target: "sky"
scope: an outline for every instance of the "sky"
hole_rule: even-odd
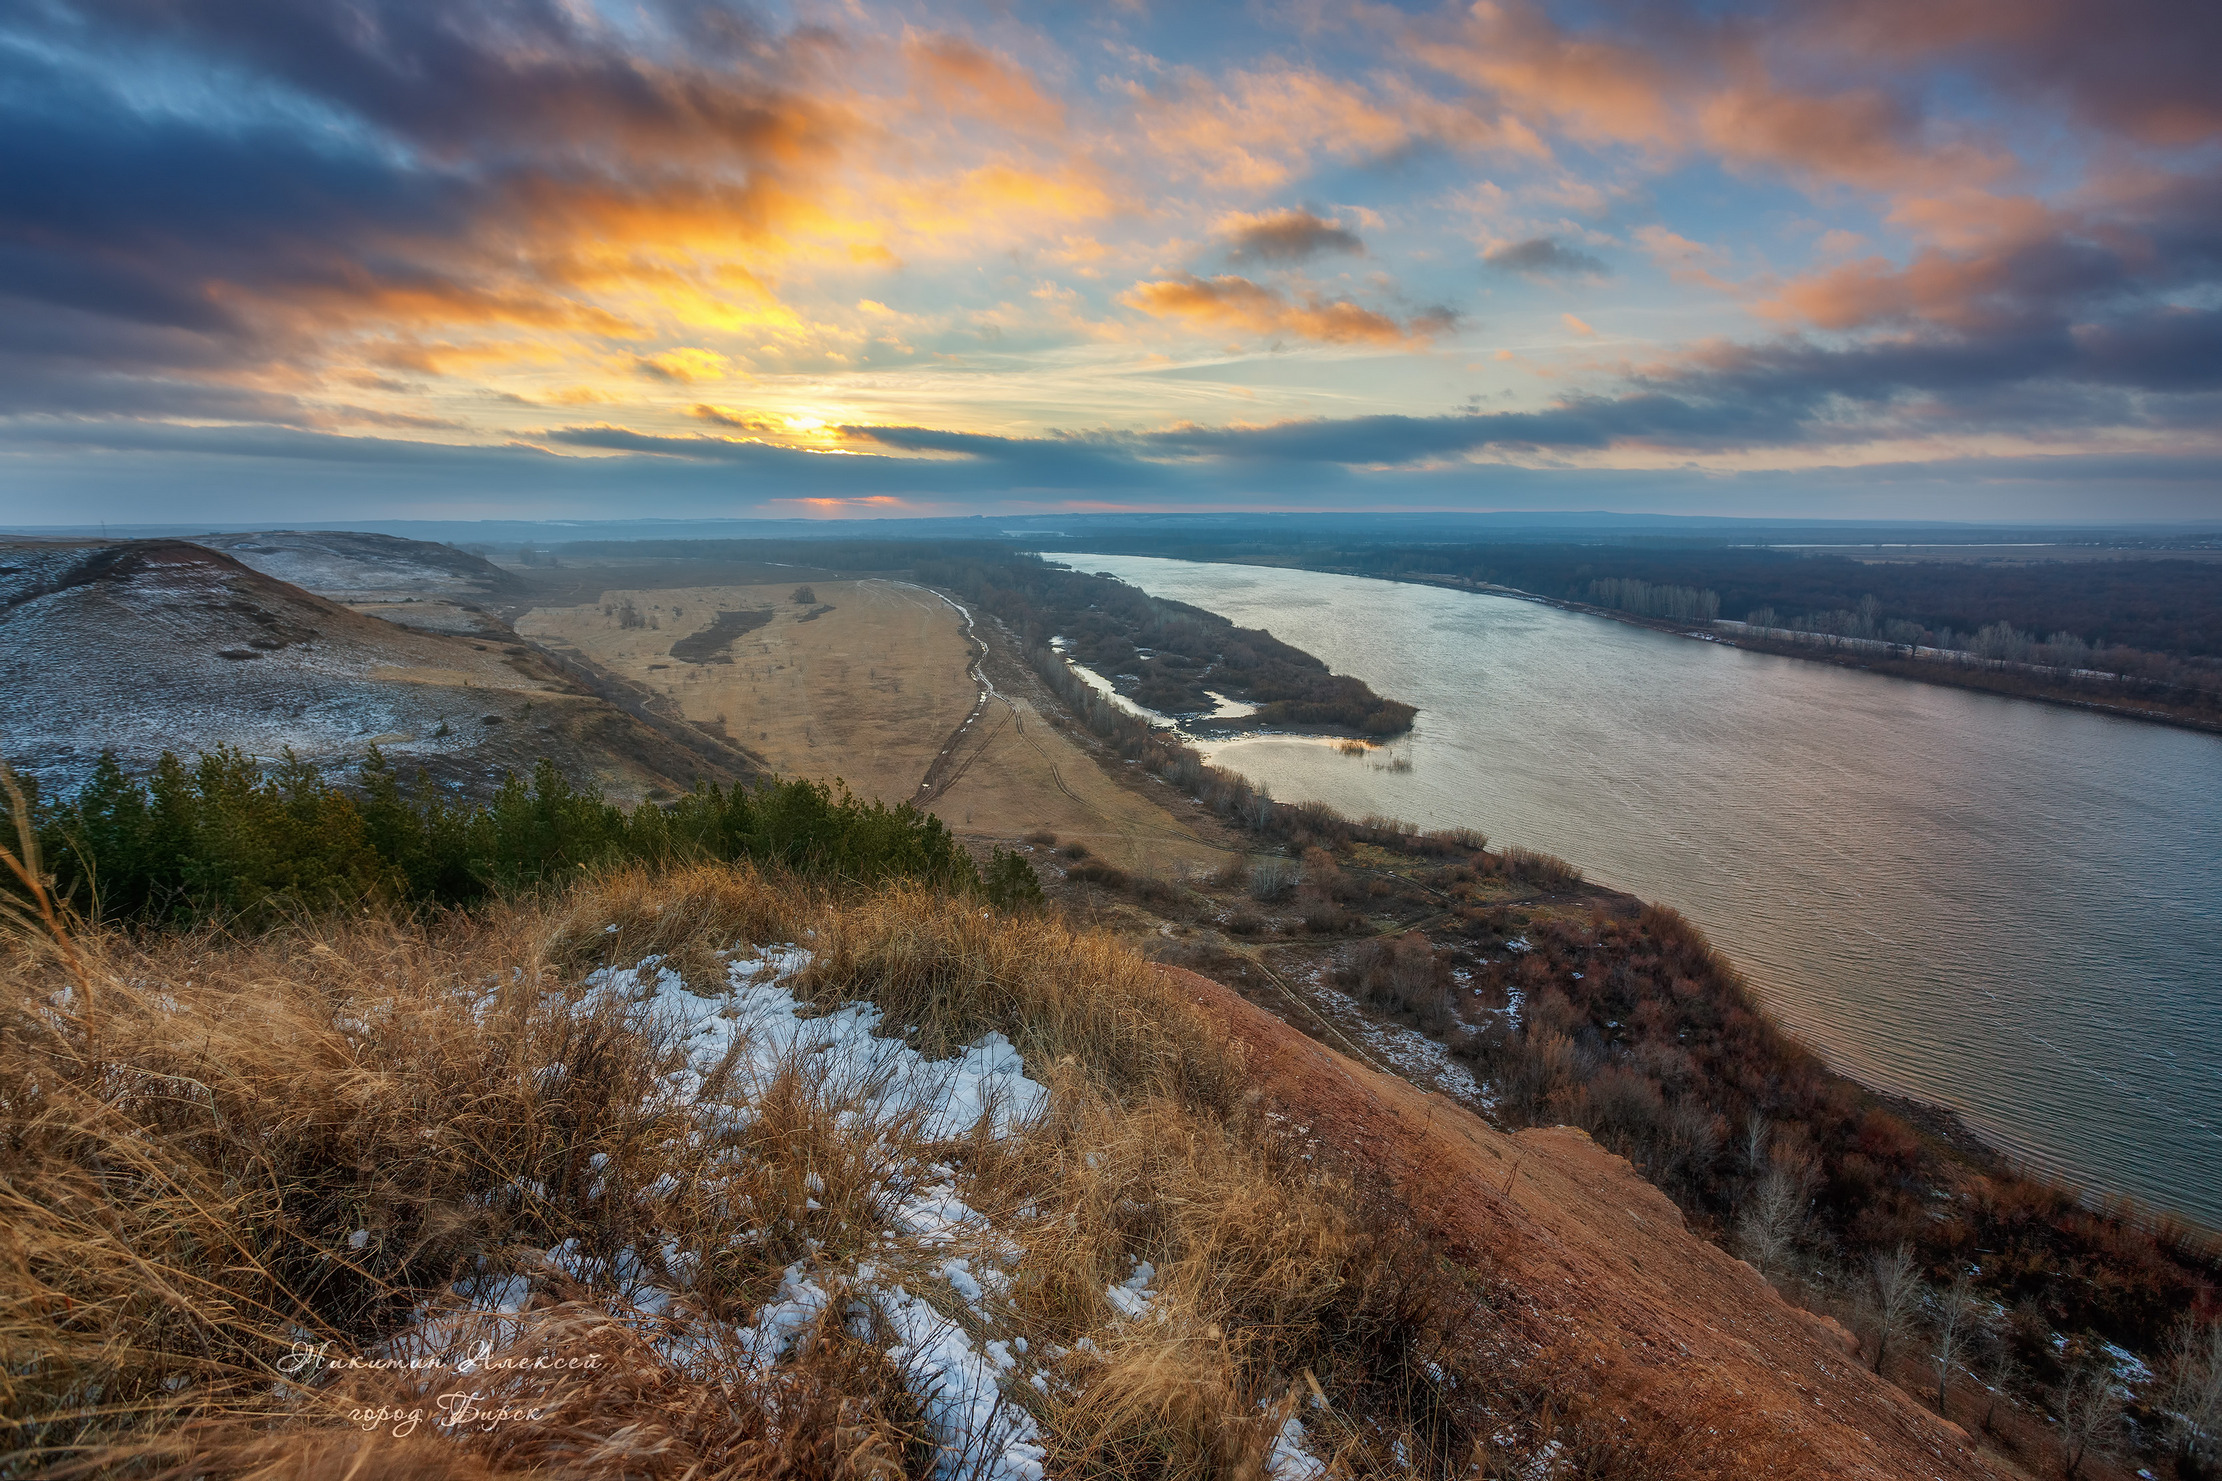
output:
[[[530,517],[851,517],[1198,509],[1589,509],[1791,517],[2222,521],[2222,7],[2211,0],[1494,0],[1468,5],[1189,0],[752,6],[708,0],[10,0],[0,22],[0,524]]]

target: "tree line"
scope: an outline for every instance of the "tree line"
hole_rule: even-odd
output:
[[[463,906],[625,862],[750,861],[816,878],[866,885],[902,878],[977,894],[1007,907],[1039,901],[1039,884],[1023,856],[997,849],[983,870],[939,818],[905,803],[890,807],[814,781],[770,778],[725,789],[705,781],[670,804],[621,806],[542,759],[527,780],[512,773],[484,805],[448,797],[420,770],[411,786],[374,747],[349,787],[289,753],[273,768],[234,748],[218,748],[188,763],[166,752],[147,777],[133,777],[106,754],[85,786],[65,799],[25,795],[0,805],[26,811],[56,894],[88,917],[157,925],[217,920],[251,927],[288,913],[373,904]]]
[[[2072,634],[2094,650],[2128,649],[2178,660],[2222,661],[2222,580],[2214,562],[2167,557],[2109,560],[1958,561],[1865,559],[1843,554],[1691,543],[1628,545],[1557,543],[1409,543],[1330,539],[1133,536],[1073,542],[1099,549],[1200,559],[1235,559],[1375,576],[1445,576],[1585,602],[1594,581],[1627,581],[1717,593],[1720,616],[1746,621],[1763,608],[1785,627],[1802,618],[1821,631],[1829,621],[1850,621],[1872,597],[1871,619],[1904,623],[1931,634],[1972,635],[2000,624],[2030,635]],[[1901,642],[1913,640],[1877,630],[1845,633]]]
[[[1656,585],[1634,578],[1603,578],[1590,581],[1586,599],[1592,604],[1626,611],[1639,615],[1675,621],[1710,623],[1719,617],[1720,600],[1717,592],[1688,586]]]

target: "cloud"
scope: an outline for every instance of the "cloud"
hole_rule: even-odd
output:
[[[1290,209],[1270,213],[1233,215],[1221,223],[1220,235],[1229,242],[1229,255],[1232,260],[1283,263],[1300,262],[1326,253],[1364,254],[1364,242],[1337,219],[1321,217],[1307,209]]]
[[[1907,325],[1939,326],[1967,333],[2023,333],[2039,323],[2061,333],[2070,325],[2143,312],[2174,292],[2222,283],[2222,172],[2152,177],[2084,209],[2057,209],[1977,194],[1910,202],[1903,214],[1908,224],[1941,242],[1921,248],[1902,264],[1876,254],[1783,282],[1758,308],[1773,317],[1840,331]]]
[[[1119,301],[1154,317],[1182,321],[1203,329],[1240,331],[1261,336],[1286,336],[1333,344],[1365,343],[1388,346],[1422,343],[1452,327],[1456,315],[1445,309],[1431,310],[1402,325],[1389,316],[1348,301],[1309,296],[1297,299],[1238,275],[1220,275],[1207,279],[1184,273],[1174,278],[1135,284]]]
[[[540,439],[470,466],[794,485],[793,498],[954,497],[966,478],[1007,489],[1158,489],[1280,460],[1276,474],[1336,486],[1348,469],[1401,468],[1401,477],[1510,456],[1636,461],[1644,456],[1828,448],[1895,457],[1883,444],[2206,444],[2222,358],[2222,12],[2191,0],[1816,0],[1578,7],[1534,0],[1289,22],[1285,8],[1253,7],[1199,38],[1165,11],[1120,18],[1116,45],[1092,21],[957,5],[812,9],[805,24],[731,1],[43,0],[0,16],[0,458],[24,447],[158,458],[120,430],[231,424],[243,437],[223,457],[287,458],[290,439],[387,426],[433,430],[452,442]],[[1645,366],[1609,365],[1593,354],[1519,363],[1566,378],[1535,383],[1532,410],[1315,423],[1296,414],[1335,405],[1357,411],[1460,395],[1414,354],[1447,333],[1456,314],[1422,305],[1464,278],[1473,219],[1507,233],[1483,258],[1493,270],[1568,283],[1607,276],[1581,235],[1540,231],[1562,211],[1612,213],[1612,231],[1678,281],[1708,286],[1701,304],[1639,272],[1590,313],[1616,325],[1689,325],[1729,338],[1660,348]],[[1230,345],[1347,345],[1371,352],[1366,378],[1329,387],[1226,367]],[[464,455],[369,449],[375,438],[302,442],[323,462],[461,469]],[[1162,420],[1252,396],[1260,426],[1171,429]],[[1194,339],[1215,363],[1142,376],[1147,353]],[[1159,429],[1025,435],[1055,419]],[[607,416],[637,423],[540,431],[547,417]],[[1808,251],[1741,285],[1729,272]],[[1398,225],[1355,204],[1278,206],[1359,195]],[[1429,202],[1457,199],[1467,215],[1427,218]]]
[[[957,113],[1019,125],[1031,130],[1057,132],[1065,128],[1066,116],[1063,105],[1044,95],[1030,75],[1006,56],[984,50],[969,41],[953,35],[936,34],[908,39],[904,54],[925,91],[943,107]]]
[[[1784,86],[1774,71],[1817,72],[1813,50],[1794,45],[1800,27],[1775,14],[1705,10],[1693,5],[1657,5],[1624,12],[1619,28],[1570,29],[1533,0],[1495,0],[1410,27],[1406,46],[1415,59],[1482,90],[1488,106],[1519,115],[1589,146],[1622,146],[1665,159],[1703,148],[1732,165],[1772,169],[1805,180],[1895,189],[1994,175],[2009,167],[2006,155],[1958,129],[1937,124],[1885,75],[1847,85]]]
[[[797,504],[825,513],[835,513],[854,510],[867,510],[880,513],[916,507],[909,501],[893,495],[866,495],[844,497],[822,496],[773,499],[768,502],[774,505]]]
[[[1150,481],[1121,437],[1012,437],[911,426],[853,425],[838,429],[850,441],[868,442],[894,452],[948,454],[996,465],[1012,478],[1026,484],[1097,487],[1118,486]]]
[[[1789,481],[1779,471],[1566,465],[1632,433],[1655,436],[1703,410],[1656,396],[1483,416],[1362,418],[1080,437],[1007,438],[979,445],[1005,457],[831,456],[709,438],[661,438],[620,428],[564,429],[589,457],[523,444],[475,446],[287,430],[28,417],[6,425],[12,500],[0,501],[0,520],[47,526],[102,517],[174,524],[189,507],[193,520],[265,527],[328,512],[302,506],[304,481],[339,497],[356,528],[391,519],[726,517],[811,511],[864,514],[947,508],[975,512],[1063,511],[1111,504],[1138,509],[1369,509],[1650,510],[1850,517],[2045,519],[2213,519],[2222,449],[1909,459],[1858,466],[1807,461]],[[1541,449],[1544,468],[1462,457],[1496,448],[1501,458]],[[402,531],[423,538],[472,538],[422,527]],[[862,430],[899,440],[905,429]]]
[[[701,348],[681,347],[652,356],[634,357],[633,366],[641,375],[671,383],[687,385],[699,382],[728,379],[733,373],[733,362],[724,354]]]
[[[698,420],[753,433],[770,433],[785,430],[782,425],[765,418],[706,403],[693,405],[688,414]]]
[[[2168,306],[2134,318],[2077,327],[2072,336],[2092,379],[2162,391],[2184,391],[2222,388],[2222,310],[2200,310]]]
[[[2145,143],[2178,147],[2222,137],[2222,99],[2213,82],[2222,72],[2222,13],[2204,0],[2128,0],[2096,6],[2072,0],[1864,0],[1858,5],[1815,4],[1806,10],[1799,28],[1811,45],[1834,53],[1861,55],[1898,68],[1910,63],[1952,64],[1971,71],[2009,95],[2068,106],[2080,119]]]
[[[1126,146],[1142,157],[1151,175],[1166,169],[1221,189],[1252,193],[1270,191],[1329,162],[1345,164],[1383,160],[1433,142],[1463,149],[1497,148],[1515,156],[1541,153],[1533,134],[1513,121],[1483,117],[1472,109],[1445,102],[1410,84],[1378,77],[1374,86],[1308,66],[1234,67],[1215,77],[1185,69],[1155,89],[1129,84],[1134,140]]]
[[[660,55],[566,7],[513,7],[498,25],[487,11],[380,1],[304,0],[278,25],[257,8],[190,0],[151,11],[125,0],[59,3],[16,14],[14,45],[0,46],[0,196],[10,203],[0,235],[0,319],[19,326],[72,310],[100,326],[49,337],[45,354],[83,358],[100,348],[110,371],[304,382],[352,372],[353,337],[374,335],[399,348],[425,335],[513,343],[533,336],[646,337],[638,311],[700,267],[670,257],[710,234],[727,243],[757,239],[790,208],[774,181],[831,162],[854,129],[846,118],[765,74],[777,61],[774,38],[674,43]],[[166,90],[188,78],[222,88],[222,102],[173,107]],[[696,23],[677,5],[647,14],[680,30]]]
[[[1506,271],[1535,276],[1602,276],[1609,270],[1600,259],[1548,237],[1540,237],[1494,246],[1483,253],[1483,261],[1490,266]]]

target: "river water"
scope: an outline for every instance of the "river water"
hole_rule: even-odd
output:
[[[1414,732],[1385,751],[1355,759],[1315,740],[1263,736],[1204,745],[1214,760],[1293,800],[1322,800],[1353,816],[1379,812],[1428,827],[1459,825],[1568,858],[1594,879],[1685,911],[1747,973],[1780,1020],[1842,1069],[1873,1085],[1953,1106],[1992,1140],[2046,1172],[2222,1227],[2222,738],[1728,648],[1510,598],[1310,572],[1083,554],[1055,558],[1262,628],[1421,710]]]

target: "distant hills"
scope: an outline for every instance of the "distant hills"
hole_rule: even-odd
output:
[[[290,750],[327,768],[355,764],[375,745],[407,773],[420,768],[450,787],[478,794],[543,755],[626,798],[684,790],[698,774],[727,782],[752,770],[745,754],[646,724],[543,657],[482,605],[513,579],[483,560],[448,548],[373,534],[216,536],[210,545],[171,539],[0,544],[0,756],[47,788],[73,789],[106,749],[135,771],[169,750],[188,755],[224,744],[267,759]],[[322,595],[273,572],[322,587]]]

